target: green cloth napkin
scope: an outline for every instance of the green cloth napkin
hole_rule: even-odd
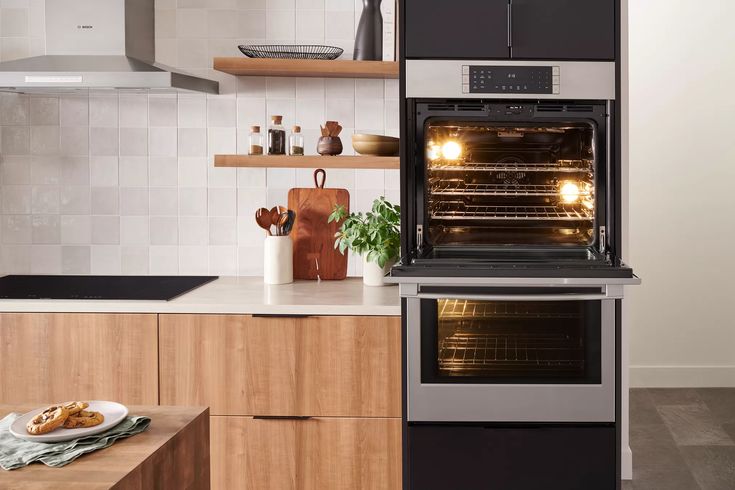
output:
[[[13,470],[27,465],[34,462],[39,461],[51,467],[59,467],[69,464],[81,455],[100,449],[108,447],[118,440],[146,431],[152,419],[144,416],[127,417],[116,426],[102,433],[68,441],[56,443],[40,443],[22,440],[12,435],[9,430],[11,423],[23,414],[17,413],[10,413],[0,421],[0,466],[5,470]]]

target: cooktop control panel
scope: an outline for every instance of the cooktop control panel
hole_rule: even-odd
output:
[[[502,94],[506,93],[511,94],[521,93],[526,94],[560,94],[560,66],[517,66],[463,65],[462,72],[463,93],[476,94]]]

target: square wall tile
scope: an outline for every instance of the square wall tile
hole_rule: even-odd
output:
[[[121,264],[121,251],[120,246],[114,245],[93,245],[91,248],[91,273],[95,275],[118,275],[122,273]]]
[[[121,187],[119,191],[120,193],[120,216],[147,216],[149,213],[148,188],[131,188]]]
[[[208,219],[205,217],[183,216],[179,218],[179,245],[208,245],[209,231]]]
[[[144,128],[148,126],[148,96],[145,94],[121,94],[119,100],[119,126],[122,128]]]
[[[115,127],[114,128],[102,127],[92,127],[90,130],[90,154],[94,156],[117,156],[119,153],[119,129]]]
[[[207,130],[204,128],[180,128],[178,131],[178,157],[203,157],[207,155]]]
[[[119,182],[121,187],[144,187],[148,185],[148,158],[144,156],[139,157],[133,156],[124,156],[119,158]]]
[[[60,209],[60,201],[59,186],[33,186],[32,189],[31,212],[34,214],[58,214]]]
[[[59,128],[60,138],[60,143],[59,150],[62,155],[79,156],[87,156],[89,153],[89,128],[85,126],[63,126]]]
[[[266,39],[270,41],[285,40],[295,40],[295,10],[268,10],[266,13]]]
[[[177,156],[177,129],[174,127],[152,127],[148,129],[149,135],[149,155],[153,157],[173,157]]]
[[[60,244],[61,237],[60,232],[60,215],[32,215],[32,243],[37,244]]]
[[[6,215],[15,214],[31,214],[32,190],[31,186],[22,185],[14,185],[12,186],[3,186],[1,195],[2,199],[2,213]]]
[[[87,245],[82,246],[62,246],[61,250],[62,268],[61,272],[64,274],[91,274],[91,247]]]
[[[34,245],[31,247],[30,274],[60,274],[62,271],[61,245]]]
[[[177,217],[158,217],[152,216],[150,219],[150,243],[153,245],[174,245],[178,244],[178,230],[179,226]]]
[[[3,244],[30,244],[32,241],[32,228],[30,215],[5,215],[1,217],[0,234]]]
[[[323,40],[325,35],[325,26],[324,19],[325,15],[323,11],[319,10],[306,10],[302,11],[298,11],[296,15],[296,31],[295,35],[297,41],[306,41]]]
[[[160,187],[170,186],[175,187],[178,182],[178,160],[174,157],[151,157],[148,164],[149,174],[149,181],[151,186]]]
[[[28,95],[12,94],[2,94],[0,97],[0,125],[25,125],[29,124],[30,118],[30,103]]]
[[[190,188],[181,187],[179,190],[179,216],[207,216],[207,189],[202,187]]]
[[[58,126],[32,126],[30,134],[30,150],[31,154],[42,155],[56,155],[59,153],[60,143],[60,134]]]
[[[119,212],[119,189],[116,187],[91,187],[91,208],[92,214],[99,215],[117,215]]]
[[[178,213],[178,189],[174,187],[163,187],[159,188],[149,188],[149,199],[150,207],[149,212],[151,216],[176,216]]]
[[[208,191],[208,216],[236,216],[236,188],[210,188]]]
[[[3,272],[9,274],[30,274],[31,267],[30,262],[31,255],[29,246],[23,245],[5,245],[0,248],[0,255],[2,264]]]
[[[89,98],[77,96],[64,96],[59,98],[59,121],[61,126],[81,126],[85,127],[89,126]]]
[[[234,127],[236,124],[236,99],[231,97],[219,97],[208,98],[207,101],[208,127]]]
[[[60,186],[60,213],[74,215],[88,215],[91,211],[91,188],[88,186]]]
[[[26,156],[12,156],[0,155],[0,185],[15,185],[30,184],[30,157]]]
[[[178,99],[178,128],[206,128],[207,104],[207,99],[203,96],[184,96],[180,95]]]
[[[1,147],[3,155],[25,155],[30,154],[30,128],[27,126],[3,126],[0,131],[2,143]]]
[[[105,96],[91,95],[89,98],[89,125],[96,128],[109,127],[118,127],[118,96]]]
[[[150,241],[149,236],[149,218],[146,216],[120,216],[120,244],[125,245],[148,245]]]
[[[179,273],[183,275],[207,275],[209,271],[208,264],[208,247],[204,246],[182,246],[178,248],[179,254]]]
[[[91,243],[91,217],[87,215],[83,216],[79,215],[63,215],[60,219],[60,223],[61,243],[65,245],[70,244],[76,244],[85,245]]]
[[[120,216],[91,216],[91,244],[120,244]]]
[[[209,217],[209,245],[236,245],[237,241],[237,221],[235,217]]]
[[[152,127],[174,127],[177,125],[178,117],[177,99],[175,95],[152,95],[148,97],[149,109],[149,125]]]
[[[209,246],[209,273],[215,275],[233,276],[237,274],[237,247],[233,246]]]
[[[66,185],[90,185],[90,164],[88,156],[66,156],[60,159],[60,183]]]
[[[61,163],[58,157],[46,156],[33,156],[31,159],[31,171],[30,175],[32,184],[55,185],[60,182],[61,168]]]
[[[35,126],[48,125],[59,125],[59,99],[56,97],[30,97],[30,123]]]
[[[179,273],[178,264],[178,247],[174,246],[151,246],[149,249],[149,273],[153,275],[175,275]]]
[[[262,276],[263,272],[264,256],[262,247],[252,246],[238,246],[238,275],[245,276]]]
[[[119,136],[120,140],[119,145],[120,156],[147,156],[148,152],[148,130],[145,128],[120,128]]]
[[[101,156],[91,157],[90,164],[90,180],[92,186],[117,186],[119,181],[119,164],[118,157],[114,156],[107,157]]]
[[[149,272],[149,248],[146,246],[121,246],[121,271],[123,275],[147,275]]]
[[[187,157],[178,159],[178,182],[181,187],[193,187],[200,186],[207,182],[207,172],[208,168],[206,158],[190,158]]]

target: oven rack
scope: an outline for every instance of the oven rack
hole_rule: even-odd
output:
[[[434,220],[455,220],[460,219],[464,220],[525,221],[593,221],[592,211],[581,207],[561,206],[536,206],[532,205],[522,206],[502,206],[466,204],[461,201],[444,201],[435,203],[430,210],[430,218]]]
[[[475,301],[459,299],[438,300],[438,315],[441,320],[455,320],[474,321],[493,318],[525,318],[566,319],[579,318],[579,313],[559,311],[559,304],[534,303],[487,301]]]
[[[431,182],[431,188],[430,193],[433,195],[452,195],[475,196],[517,196],[521,197],[530,196],[536,196],[559,197],[559,189],[557,185],[551,184],[544,184],[540,185],[530,184],[483,183],[475,183],[467,182],[461,179],[453,179],[451,180],[436,180]],[[588,192],[583,192],[579,195],[585,197],[591,194]]]
[[[470,374],[479,371],[492,371],[523,368],[528,374],[539,371],[558,372],[580,371],[584,369],[584,348],[577,340],[562,334],[527,334],[495,333],[475,333],[457,332],[441,341],[439,348],[439,369],[454,374]]]
[[[515,162],[499,162],[495,163],[485,162],[463,162],[451,163],[444,161],[433,162],[429,166],[429,170],[434,171],[470,171],[493,172],[507,171],[514,172],[549,172],[572,173],[587,172],[591,171],[593,162],[590,160],[559,160],[556,162],[539,162],[535,163]]]

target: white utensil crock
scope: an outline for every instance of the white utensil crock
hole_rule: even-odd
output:
[[[384,277],[393,265],[394,261],[388,261],[382,269],[376,262],[368,261],[367,258],[367,254],[363,254],[363,283],[367,286],[384,286],[388,284],[384,281]]]
[[[293,248],[290,236],[267,236],[265,241],[264,252],[264,283],[269,284],[285,284],[293,282]]]

